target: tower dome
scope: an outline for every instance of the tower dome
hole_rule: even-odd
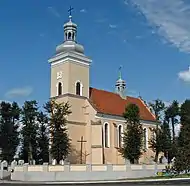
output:
[[[84,54],[84,47],[82,45],[78,44],[76,40],[77,32],[77,24],[73,23],[72,20],[71,12],[72,8],[70,8],[70,12],[69,21],[66,23],[65,23],[63,27],[64,27],[64,41],[63,43],[56,47],[56,51],[57,55],[59,53],[71,51]]]
[[[121,66],[119,69],[119,77],[117,81],[116,80],[115,90],[116,88],[116,93],[117,93],[123,98],[127,97],[125,95],[126,86],[126,82],[122,79],[121,70]]]

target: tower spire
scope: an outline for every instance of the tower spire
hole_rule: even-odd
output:
[[[119,79],[122,79],[122,73],[121,72],[122,66],[120,64],[119,71]]]
[[[122,79],[122,75],[121,70],[122,66],[120,66],[119,69],[119,76],[115,86],[116,92],[117,93],[123,98],[125,98],[125,94],[126,84],[124,80]]]
[[[69,13],[69,20],[72,21],[72,10],[74,9],[71,5],[68,11]]]

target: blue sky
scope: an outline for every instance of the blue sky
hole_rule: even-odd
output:
[[[123,66],[122,75],[127,84],[127,95],[137,96],[140,94],[145,100],[150,101],[158,98],[168,102],[175,99],[179,100],[180,102],[189,97],[190,93],[190,73],[189,69],[190,61],[190,3],[186,0],[169,0],[165,1],[151,0],[98,0],[94,1],[84,0],[46,0],[42,1],[26,0],[1,0],[0,5],[0,57],[1,61],[0,76],[0,100],[18,101],[20,103],[26,100],[35,99],[41,103],[48,101],[50,89],[50,66],[47,61],[55,52],[55,47],[63,41],[63,25],[68,19],[68,9],[71,4],[74,8],[73,15],[73,20],[78,26],[78,42],[84,45],[85,49],[85,54],[92,59],[90,83],[94,87],[114,91],[114,87],[118,74],[118,69],[121,64]]]

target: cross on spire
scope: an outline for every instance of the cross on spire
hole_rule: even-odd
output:
[[[69,11],[68,9],[69,15],[70,20],[72,17],[72,11],[74,8],[70,6]]]
[[[120,64],[119,71],[119,79],[123,78],[122,77],[121,72],[122,66]]]

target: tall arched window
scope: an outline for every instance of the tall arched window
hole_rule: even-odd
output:
[[[110,124],[106,123],[104,125],[104,145],[107,149],[109,146],[109,125]]]
[[[82,83],[78,82],[76,84],[76,95],[81,95],[81,84]]]
[[[58,96],[61,95],[62,95],[62,83],[60,81],[58,84]]]
[[[121,148],[122,146],[122,142],[123,138],[122,140],[123,136],[123,129],[122,125],[119,125],[118,128],[118,147]]]

